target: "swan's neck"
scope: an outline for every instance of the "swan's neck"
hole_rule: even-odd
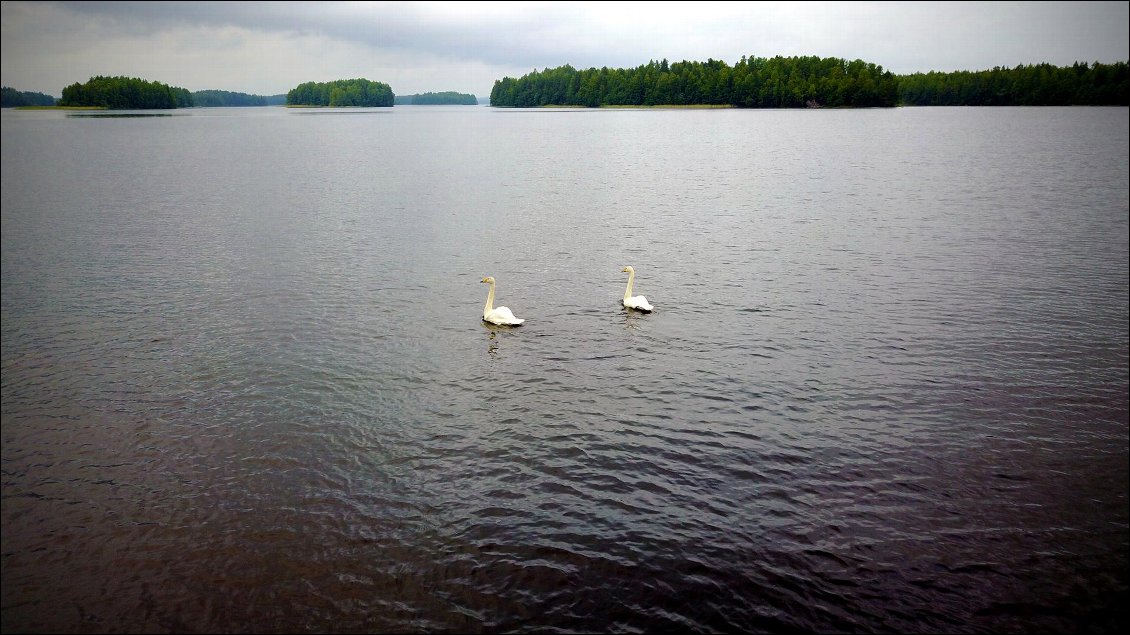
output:
[[[489,289],[488,294],[484,308],[484,318],[493,310],[493,304],[495,293],[495,285],[493,282],[489,284]]]
[[[628,280],[624,296],[624,300],[628,300],[631,296],[633,290],[634,276],[634,271],[629,272]]]

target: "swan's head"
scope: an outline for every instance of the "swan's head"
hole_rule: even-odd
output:
[[[622,272],[633,273],[634,273],[634,270],[632,266],[625,266],[622,270]]]
[[[495,280],[493,277],[489,276],[488,277],[484,277],[481,281],[481,283],[495,284]]]

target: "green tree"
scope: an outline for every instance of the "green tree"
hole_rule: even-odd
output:
[[[397,96],[395,100],[395,104],[414,105],[477,105],[478,101],[475,95],[459,93],[452,91],[445,92],[433,93],[432,92],[413,95],[401,96]]]
[[[1128,106],[1128,62],[1109,64],[1076,62],[1069,67],[1057,67],[1048,64],[1020,65],[1011,69],[998,67],[978,72],[960,71],[949,73],[931,72],[898,76],[896,90],[899,102],[905,105],[936,106],[1050,106],[1083,105]]]
[[[535,107],[549,105],[569,105],[589,107],[608,105],[726,105],[745,108],[791,108],[827,105],[842,107],[889,107],[898,104],[897,78],[877,66],[857,60],[850,63],[836,58],[743,58],[733,68],[719,60],[669,62],[665,59],[629,69],[592,68],[578,72],[570,66],[534,71],[520,78],[507,77],[496,81],[491,97],[491,105],[505,107]]]
[[[30,106],[53,106],[56,102],[56,98],[42,93],[34,92],[22,92],[10,87],[2,87],[2,97],[0,97],[0,107],[6,108]]]
[[[62,106],[93,106],[114,109],[170,109],[193,106],[193,100],[190,92],[182,88],[174,88],[162,83],[121,76],[113,77],[96,76],[83,84],[76,83],[63,89],[62,96],[57,105]]]
[[[329,106],[392,107],[396,96],[387,84],[360,78],[322,83],[308,82],[299,85],[287,93],[286,105]]]

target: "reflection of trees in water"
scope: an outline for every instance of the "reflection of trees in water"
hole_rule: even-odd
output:
[[[66,117],[71,118],[129,118],[152,117],[171,117],[175,115],[168,113],[105,113],[100,112],[96,113],[67,113]]]

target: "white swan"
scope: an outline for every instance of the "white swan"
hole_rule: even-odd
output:
[[[627,285],[622,302],[623,306],[627,308],[634,309],[644,312],[650,312],[654,309],[643,295],[632,296],[633,285],[635,272],[633,267],[629,266],[625,266],[622,271],[629,274]]]
[[[483,321],[498,325],[506,325],[517,326],[522,324],[526,320],[516,318],[508,307],[503,306],[496,308],[493,307],[496,285],[495,279],[489,276],[482,279],[481,282],[489,284],[489,290],[483,313]]]

